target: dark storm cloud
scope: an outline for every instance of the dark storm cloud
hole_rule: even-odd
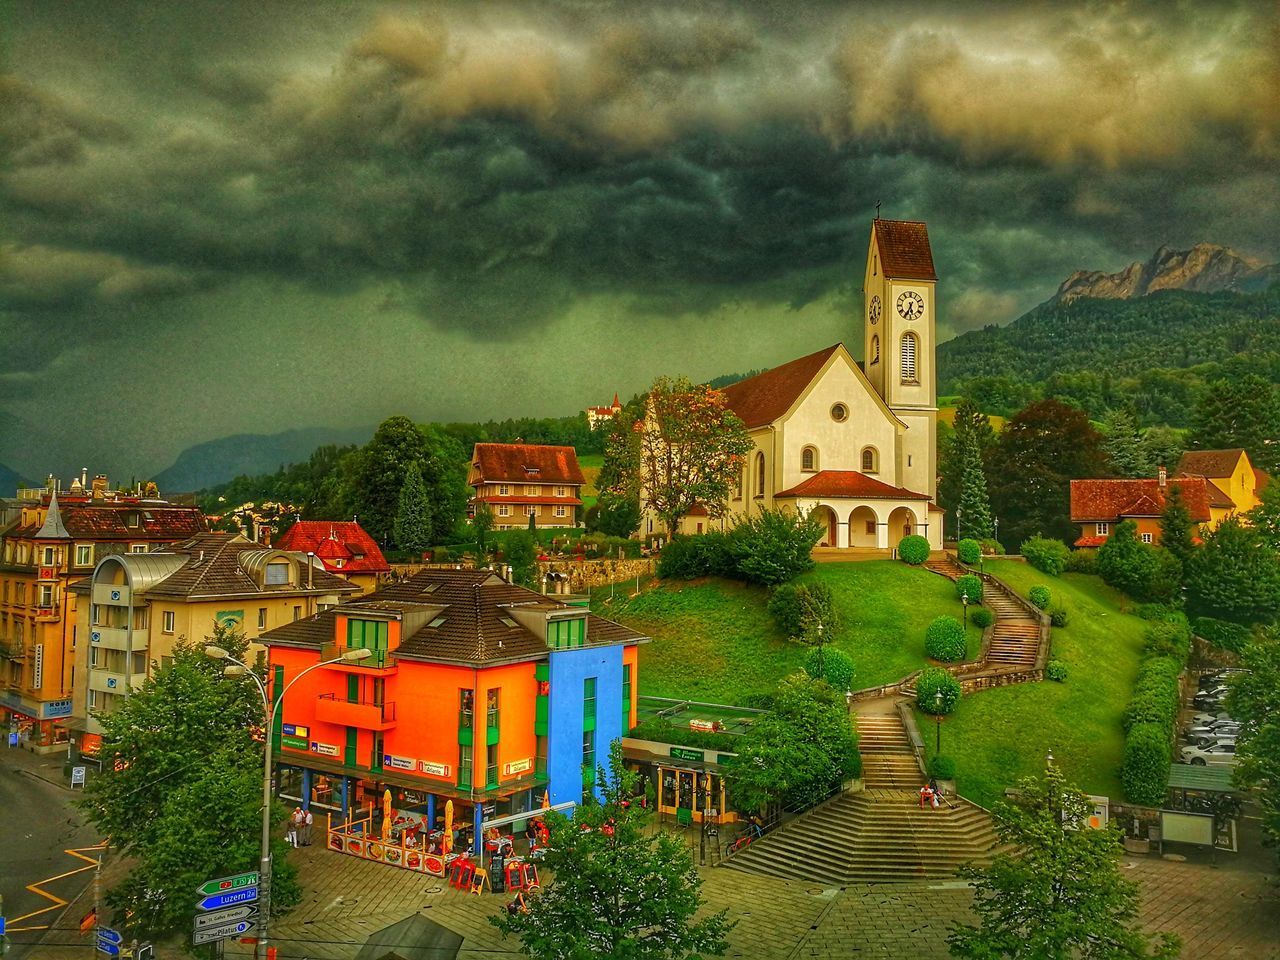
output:
[[[0,208],[8,233],[0,253],[0,294],[12,309],[31,307],[75,323],[94,305],[177,295],[247,275],[272,274],[333,291],[392,279],[428,322],[486,337],[551,321],[583,295],[621,292],[642,313],[676,313],[742,298],[799,306],[846,286],[857,269],[872,204],[885,200],[884,214],[928,219],[944,273],[958,285],[952,326],[1003,319],[1076,266],[1111,266],[1166,241],[1227,240],[1273,257],[1279,39],[1263,5],[1082,8],[817,6],[787,18],[777,5],[675,8],[586,4],[503,8],[494,6],[374,7],[297,30],[292,7],[274,37],[261,10],[227,18],[227,35],[204,47],[191,29],[209,10],[129,18],[110,34],[148,81],[133,90],[102,51],[98,69],[114,78],[101,102],[87,86],[64,96],[52,77],[13,75],[0,81]],[[106,333],[119,311],[101,311],[95,327]]]

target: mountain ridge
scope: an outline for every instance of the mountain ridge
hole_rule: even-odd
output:
[[[1067,304],[1084,297],[1098,299],[1133,299],[1164,290],[1184,290],[1194,292],[1213,292],[1227,290],[1246,292],[1263,288],[1280,278],[1280,265],[1266,263],[1256,258],[1245,256],[1226,246],[1202,241],[1187,250],[1176,250],[1164,244],[1146,261],[1135,261],[1121,271],[1110,273],[1078,269],[1062,282],[1050,302]]]
[[[194,492],[231,480],[238,476],[272,473],[282,465],[306,461],[319,446],[358,444],[366,443],[376,428],[368,426],[355,428],[335,428],[321,427],[294,429],[272,434],[238,434],[208,441],[185,448],[172,464],[153,477],[163,495]]]

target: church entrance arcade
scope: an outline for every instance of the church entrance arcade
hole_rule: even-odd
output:
[[[819,500],[796,500],[793,508],[820,518],[822,532],[817,547],[826,555],[836,551],[848,551],[851,559],[854,552],[866,556],[891,556],[904,537],[914,534],[929,537],[929,517],[924,503],[897,502],[886,500],[825,499]]]

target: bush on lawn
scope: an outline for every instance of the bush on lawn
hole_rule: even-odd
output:
[[[852,689],[855,672],[852,658],[846,652],[828,645],[812,648],[806,656],[803,669],[814,679],[823,679],[837,691],[843,693]]]
[[[962,691],[960,682],[945,669],[938,667],[924,667],[916,680],[917,703],[921,710],[930,714],[949,714],[959,702]],[[939,708],[935,697],[938,692],[942,693],[941,708]]]
[[[1093,575],[1097,575],[1097,549],[1081,548],[1070,552],[1064,564],[1064,572],[1072,572]]]
[[[1064,571],[1066,563],[1070,555],[1070,550],[1065,543],[1060,540],[1035,536],[1023,542],[1020,549],[1021,554],[1032,567],[1053,576],[1059,576]]]
[[[1207,617],[1198,617],[1193,622],[1195,634],[1219,649],[1237,653],[1241,652],[1250,639],[1250,631],[1246,627],[1230,622]]]
[[[958,598],[968,597],[970,603],[981,603],[983,591],[983,581],[975,574],[966,574],[959,577],[955,582],[956,593]]]
[[[928,560],[930,553],[930,546],[928,541],[924,536],[916,535],[910,535],[901,540],[898,547],[898,555],[905,562],[911,565],[921,565]]]
[[[1046,664],[1045,673],[1046,678],[1052,681],[1061,682],[1065,682],[1068,675],[1068,669],[1065,663],[1059,660],[1051,660]]]
[[[806,515],[778,510],[768,510],[736,526],[728,536],[729,552],[732,558],[732,572],[725,574],[748,582],[770,586],[784,583],[813,568],[812,550],[821,538],[825,526],[815,514]]]
[[[974,564],[978,563],[982,555],[982,548],[978,540],[967,538],[959,541],[957,548],[957,556],[960,561],[965,564]]]
[[[805,584],[787,583],[777,586],[772,592],[767,609],[783,633],[791,639],[803,639],[809,642],[815,642],[817,638],[813,634],[818,623],[822,623],[828,638],[838,629],[838,617],[829,585],[821,581]]]
[[[1167,601],[1178,591],[1182,577],[1182,566],[1179,560],[1165,549],[1143,543],[1138,539],[1136,523],[1126,520],[1116,525],[1111,535],[1098,552],[1097,571],[1104,581],[1138,601]]]
[[[986,555],[995,556],[1004,556],[1006,552],[1005,548],[996,539],[988,538],[981,541],[982,552]]]
[[[944,615],[933,620],[926,630],[925,643],[926,657],[945,662],[958,662],[964,660],[966,655],[966,639],[964,629],[960,621],[953,617]]]
[[[689,729],[688,725],[676,725],[667,718],[655,717],[644,721],[630,730],[628,736],[638,739],[724,752],[736,752],[737,739],[736,735]]]
[[[1031,588],[1028,593],[1028,597],[1032,604],[1043,611],[1050,605],[1052,598],[1051,593],[1047,587],[1042,585],[1038,585]]]
[[[657,575],[664,579],[692,579],[708,576],[734,576],[727,534],[714,532],[699,535],[680,535],[673,538],[664,546],[658,558]]]
[[[1069,612],[1067,608],[1062,606],[1055,606],[1050,608],[1048,612],[1052,626],[1061,628],[1067,626],[1069,619]]]
[[[976,626],[984,630],[992,625],[995,619],[994,615],[990,610],[985,607],[978,607],[969,614],[970,621]]]
[[[928,777],[939,780],[954,780],[956,775],[956,764],[954,759],[946,755],[938,754],[929,758],[926,765]]]
[[[1176,622],[1182,617],[1185,623],[1185,618],[1180,610],[1163,603],[1145,603],[1139,605],[1134,611],[1135,615],[1144,620],[1155,622],[1160,621]]]
[[[1169,769],[1172,761],[1169,733],[1161,724],[1142,722],[1131,727],[1126,738],[1124,756],[1121,771],[1121,780],[1128,802],[1150,806],[1162,806],[1167,798]]]

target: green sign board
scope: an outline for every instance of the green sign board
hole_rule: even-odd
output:
[[[307,739],[289,736],[282,736],[281,741],[284,746],[296,749],[306,750],[310,747]]]
[[[701,750],[695,750],[687,748],[672,746],[670,750],[670,754],[673,758],[691,761],[704,761],[705,757],[705,752]]]
[[[716,763],[720,765],[724,765],[731,762],[736,756],[736,754],[717,754]]]
[[[259,881],[259,874],[257,870],[209,881],[197,888],[197,894],[204,896],[211,896],[250,887],[256,887]]]

